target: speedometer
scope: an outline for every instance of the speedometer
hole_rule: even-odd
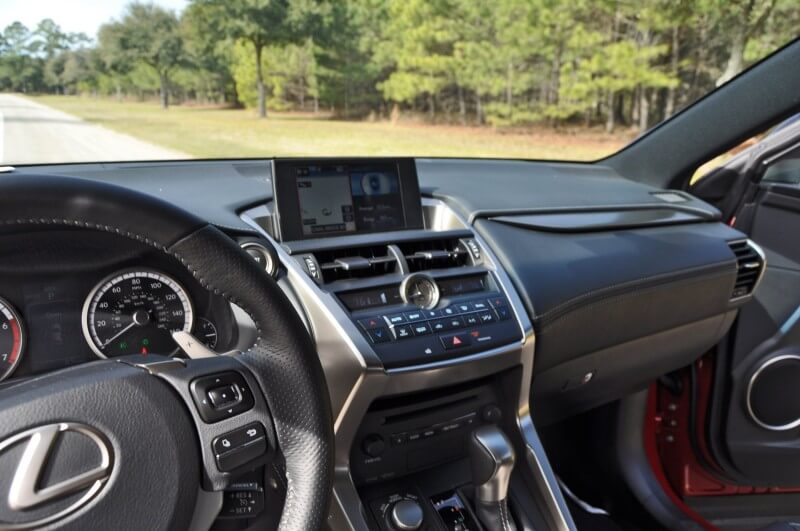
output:
[[[191,332],[194,320],[193,307],[186,291],[177,281],[158,271],[146,269],[132,269],[118,272],[101,281],[88,296],[83,309],[83,327],[86,338],[93,351],[102,358],[114,357],[123,355],[156,353],[166,355],[176,351],[177,347],[170,334],[175,331]]]

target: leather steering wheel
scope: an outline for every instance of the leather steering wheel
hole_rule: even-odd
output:
[[[224,356],[176,361],[164,357],[152,366],[127,359],[100,360],[13,383],[0,389],[0,529],[40,527],[82,529],[188,529],[202,490],[222,490],[234,476],[220,469],[215,459],[214,442],[220,435],[260,423],[269,449],[255,462],[265,464],[279,458],[285,465],[286,497],[278,528],[285,530],[311,530],[323,527],[332,490],[333,466],[333,431],[327,387],[314,344],[298,315],[276,283],[226,235],[197,217],[164,201],[121,187],[91,180],[45,176],[0,176],[0,231],[52,230],[103,231],[138,241],[175,258],[207,289],[244,309],[256,325],[258,338],[249,350]],[[239,375],[252,395],[253,408],[215,422],[203,419],[191,387],[199,378],[230,373]],[[87,473],[87,447],[98,453]],[[74,480],[86,472],[82,486]]]

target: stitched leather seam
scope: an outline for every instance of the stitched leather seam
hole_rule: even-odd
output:
[[[650,284],[648,283],[663,280],[671,281],[680,280],[692,274],[707,270],[713,271],[720,270],[728,273],[728,267],[736,263],[732,260],[704,265],[640,278],[607,286],[587,292],[572,298],[541,314],[533,316],[535,320],[540,321],[546,320],[570,311],[570,307],[589,299],[599,296],[598,301],[605,297],[621,295],[626,293],[612,293],[619,288],[629,288],[635,292],[643,288],[658,287],[658,283]]]
[[[500,508],[501,520],[501,525],[504,530],[510,531],[511,528],[509,524],[509,519],[507,511],[507,505],[506,500],[499,501]]]

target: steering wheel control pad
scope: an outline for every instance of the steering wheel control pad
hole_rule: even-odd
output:
[[[220,491],[229,486],[236,472],[254,468],[267,462],[273,458],[278,445],[273,425],[266,402],[254,377],[238,360],[238,354],[198,360],[172,360],[164,363],[165,358],[155,356],[142,363],[141,356],[130,356],[120,359],[126,363],[132,363],[168,383],[183,400],[194,422],[200,441],[200,452],[204,466],[203,489],[211,491]],[[230,386],[238,388],[239,398],[237,403],[216,407],[211,404],[210,391]],[[214,411],[216,416],[207,420],[204,416],[206,410]],[[242,405],[251,407],[242,410]]]

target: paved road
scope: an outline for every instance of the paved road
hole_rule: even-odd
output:
[[[186,154],[160,147],[82,120],[76,117],[18,96],[9,94],[0,94],[0,164],[9,164],[108,161],[151,160],[189,158]]]

